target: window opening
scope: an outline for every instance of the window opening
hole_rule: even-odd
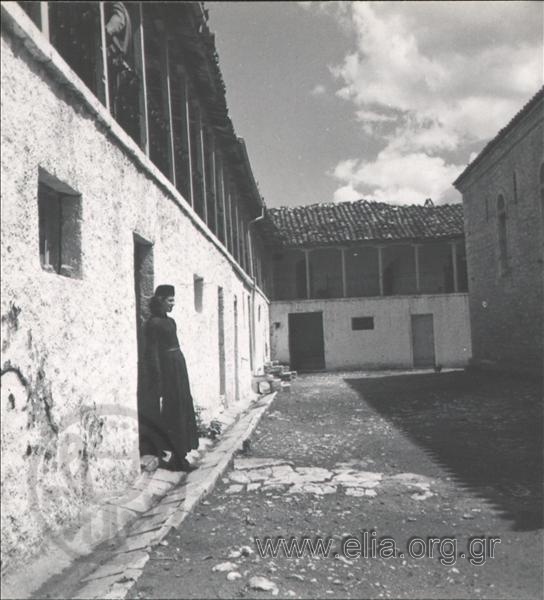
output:
[[[44,174],[40,179],[38,187],[39,243],[40,264],[45,271],[68,277],[81,278],[81,239],[80,235],[81,199],[79,195],[69,187]]]
[[[203,306],[203,294],[204,280],[201,276],[194,275],[194,304],[196,312],[202,312]]]
[[[356,331],[365,330],[374,330],[374,321],[373,317],[357,317],[352,319],[352,330]]]

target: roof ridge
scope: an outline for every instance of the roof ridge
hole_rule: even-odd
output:
[[[406,204],[393,203],[364,199],[359,199],[361,200],[336,202],[332,201],[312,203],[313,204],[304,204],[289,206],[284,205],[277,207],[267,207],[267,211],[278,211],[307,210],[317,208],[329,208],[341,205],[355,205],[366,204],[370,205],[405,209],[416,208],[420,208],[428,210],[435,210],[442,207],[455,206],[462,205],[462,202],[449,202],[427,206],[418,203]]]
[[[465,178],[482,159],[486,155],[495,147],[498,142],[502,139],[527,115],[537,106],[540,101],[544,100],[544,86],[542,86],[514,115],[506,125],[499,130],[494,137],[489,140],[472,162],[468,164],[458,177],[454,180],[453,184],[456,188],[460,182]]]

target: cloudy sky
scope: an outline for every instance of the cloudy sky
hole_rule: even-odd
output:
[[[365,198],[394,203],[421,203],[430,196],[436,204],[461,200],[451,183],[464,167],[543,84],[543,4],[539,2],[440,2],[209,2],[210,26],[214,32],[227,91],[227,100],[236,131],[246,142],[255,175],[268,206],[294,205]]]

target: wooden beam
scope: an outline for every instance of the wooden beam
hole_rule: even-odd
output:
[[[241,219],[243,238],[243,245],[244,267],[245,271],[249,274],[251,272],[250,263],[249,253],[248,234],[248,228],[246,219],[244,218],[244,214],[242,214]]]
[[[184,143],[188,158],[189,194],[188,200],[194,209],[194,198],[193,175],[192,152],[190,130],[190,103],[188,81],[186,73],[182,70],[180,73],[182,80],[182,88],[181,92],[182,98],[182,111],[183,127],[185,135]]]
[[[40,4],[40,28],[43,34],[48,41],[50,40],[49,13],[49,2],[41,1]]]
[[[217,238],[218,236],[219,227],[218,222],[218,200],[217,177],[216,155],[215,152],[215,143],[213,139],[210,140],[211,146],[211,161],[212,165],[211,184],[211,188],[213,197],[214,221],[214,233]]]
[[[227,194],[229,209],[229,221],[230,243],[231,244],[230,251],[234,257],[234,240],[233,217],[233,201],[230,189],[230,185],[229,184]]]
[[[454,292],[457,293],[459,285],[458,278],[458,274],[457,251],[457,242],[451,242],[452,261],[453,267],[453,276]]]
[[[228,246],[227,219],[225,190],[224,180],[223,165],[222,160],[220,160],[220,169],[219,173],[220,181],[220,200],[222,205],[223,211],[223,230],[224,244],[226,248]]]
[[[103,102],[107,110],[111,112],[109,92],[108,66],[107,55],[107,47],[104,2],[100,1],[99,4],[100,39],[101,49],[101,60],[97,61],[97,78],[100,83]]]
[[[307,299],[311,299],[311,291],[310,268],[310,261],[309,256],[310,250],[306,249],[304,249],[305,259],[305,263],[306,285],[306,295]]]
[[[223,165],[223,183],[225,191],[224,193],[225,201],[226,227],[225,232],[226,246],[230,253],[233,254],[232,243],[232,230],[231,207],[230,190],[228,184],[226,172]]]
[[[205,153],[205,149],[204,130],[202,118],[202,111],[201,108],[198,112],[199,147],[199,152],[201,165],[202,187],[202,192],[204,208],[204,220],[208,225],[207,186],[206,168]]]
[[[238,198],[236,198],[234,205],[234,216],[236,228],[236,247],[237,261],[240,265],[242,262],[240,248],[241,250],[240,239],[239,223],[238,202]]]
[[[138,2],[138,10],[136,13],[137,22],[134,28],[136,32],[135,39],[135,63],[136,69],[140,77],[139,96],[139,113],[140,135],[140,146],[148,158],[150,153],[149,144],[149,125],[145,61],[144,26],[142,2]]]
[[[347,284],[346,269],[346,265],[345,248],[340,248],[341,256],[341,261],[342,283],[342,297],[346,298],[347,296]]]
[[[163,108],[164,112],[167,116],[168,128],[168,144],[167,144],[169,168],[169,178],[175,187],[176,185],[175,152],[174,151],[174,134],[172,110],[171,87],[171,83],[169,53],[169,44],[168,25],[167,21],[164,25],[163,37],[161,45],[161,58],[160,63],[163,92]]]
[[[380,297],[384,295],[383,269],[383,258],[382,253],[383,249],[382,245],[377,247],[378,253],[378,263],[379,285],[379,289]]]

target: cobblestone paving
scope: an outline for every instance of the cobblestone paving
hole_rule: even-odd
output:
[[[280,394],[251,438],[248,452],[237,457],[232,468],[207,500],[154,551],[141,579],[131,592],[131,598],[466,598],[542,598],[542,415],[540,383],[491,375],[456,373],[371,376],[361,373],[320,374],[298,378],[290,393]],[[330,553],[288,557],[280,550],[276,556],[260,556],[258,543],[280,538],[332,540]],[[435,546],[433,556],[412,557],[407,551],[410,539],[451,538],[453,546]],[[498,537],[494,559],[477,552],[467,553],[468,539]],[[380,557],[372,551],[385,536],[394,539],[398,552],[391,558]],[[366,554],[354,558],[341,551],[347,537],[357,538]]]

